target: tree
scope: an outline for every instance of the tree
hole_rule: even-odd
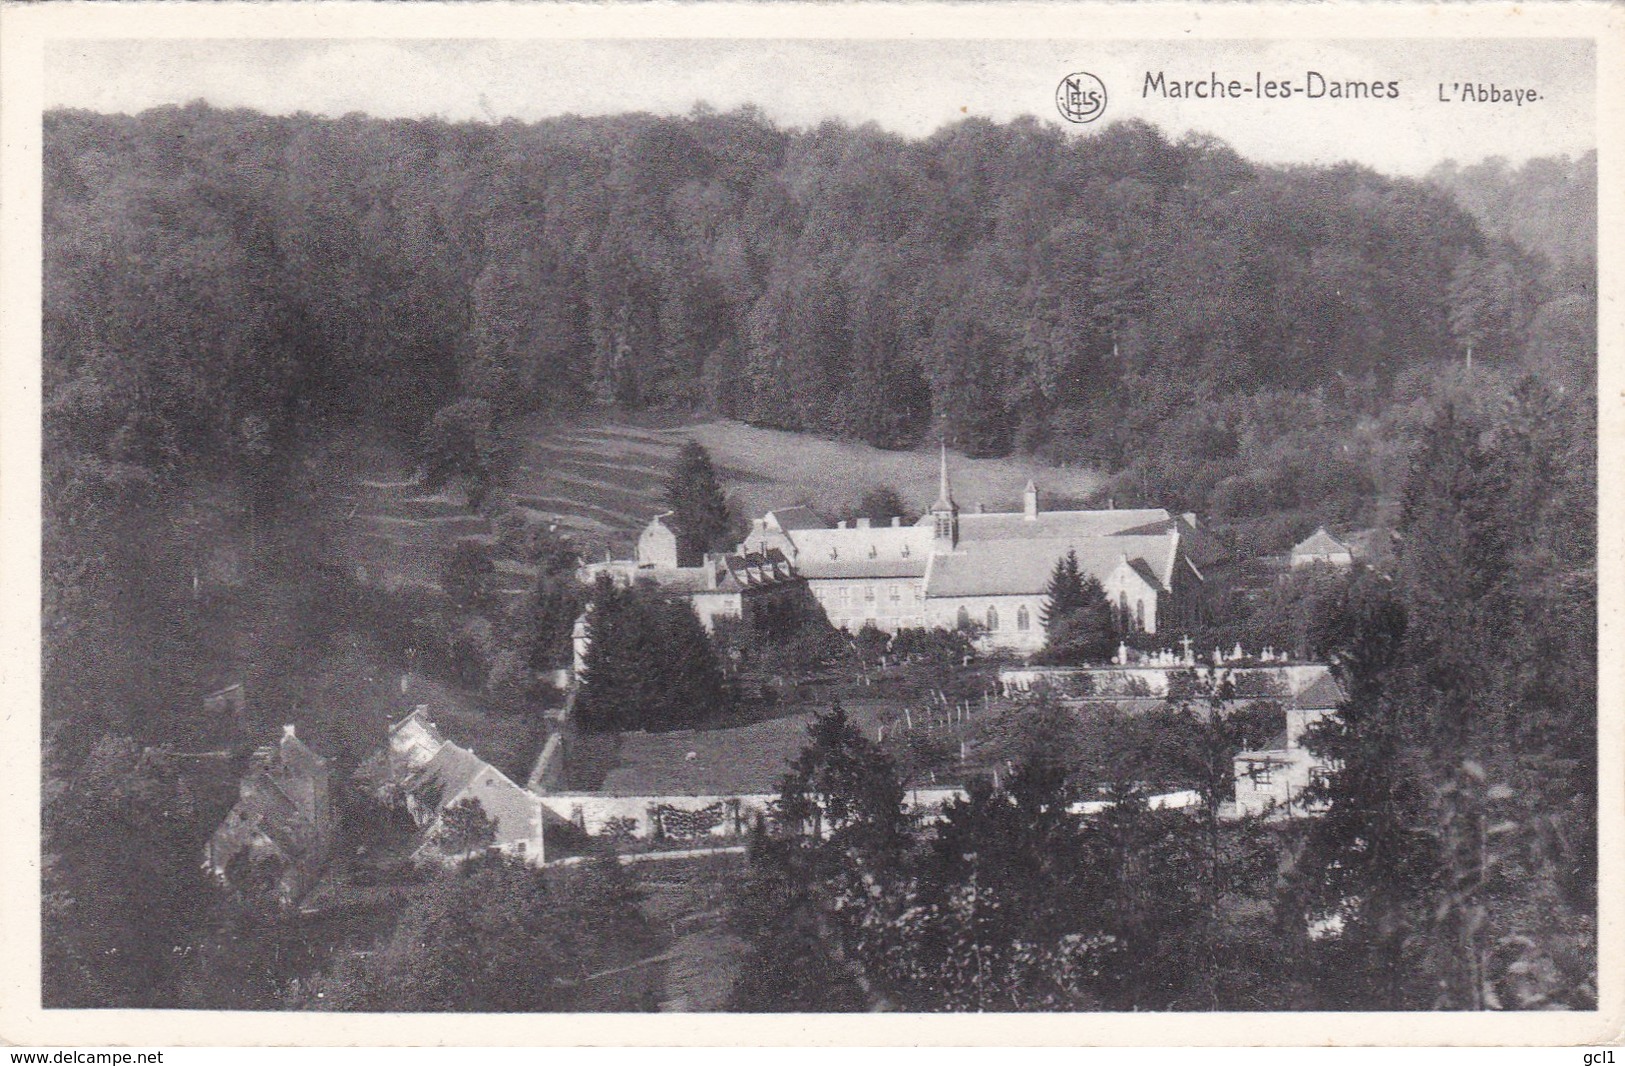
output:
[[[667,504],[671,511],[670,525],[677,538],[679,566],[697,566],[702,553],[729,548],[730,516],[729,508],[708,451],[697,442],[687,441],[680,449],[666,488]]]
[[[42,971],[44,1003],[54,1007],[161,1006],[166,1000],[179,949],[190,940],[191,923],[208,910],[211,894],[198,861],[213,825],[200,816],[197,803],[209,793],[186,780],[166,750],[142,747],[125,737],[102,737],[70,773],[46,779],[43,823],[46,864]]]
[[[666,597],[655,587],[618,588],[605,576],[596,584],[587,615],[587,649],[575,714],[586,729],[598,731],[637,729],[663,730],[687,727],[719,713],[727,702],[722,676],[714,651],[688,601]]]
[[[430,891],[416,894],[381,947],[372,954],[347,954],[323,978],[313,983],[306,1003],[323,1009],[494,1012],[570,1010],[580,981],[595,969],[620,964],[646,940],[646,924],[621,890],[608,891],[593,875],[546,874],[515,859],[479,858],[438,876]]]
[[[469,398],[447,406],[436,412],[422,432],[420,439],[420,455],[426,485],[435,489],[453,479],[462,479],[466,484],[470,505],[478,508],[496,476],[502,456],[501,445],[494,431],[494,418],[490,404],[483,400]]]
[[[1046,602],[1040,610],[1040,621],[1047,629],[1053,621],[1076,613],[1083,605],[1081,573],[1075,551],[1069,550],[1066,555],[1056,561],[1046,593]]]
[[[1311,729],[1306,742],[1317,757],[1336,769],[1325,782],[1311,789],[1305,799],[1326,804],[1325,812],[1310,825],[1305,851],[1295,872],[1303,908],[1294,920],[1342,925],[1340,936],[1321,953],[1326,1000],[1391,1009],[1411,1001],[1421,975],[1414,964],[1416,935],[1425,930],[1425,906],[1438,859],[1427,835],[1427,796],[1417,751],[1409,742],[1411,709],[1395,689],[1408,623],[1406,609],[1380,579],[1370,577],[1351,586],[1345,598],[1333,605],[1320,627],[1342,635],[1336,643],[1325,641],[1349,697],[1336,716]]]
[[[848,518],[864,518],[877,525],[888,525],[893,518],[902,518],[905,523],[910,522],[910,511],[895,488],[889,486],[875,485],[866,490],[856,506],[855,510],[848,514]]]
[[[478,797],[468,797],[442,810],[435,834],[436,843],[442,851],[465,861],[489,847],[495,840],[496,823],[486,812]]]
[[[1086,578],[1081,575],[1075,551],[1071,550],[1055,564],[1039,618],[1045,629],[1045,645],[1040,655],[1041,661],[1070,665],[1104,661],[1110,657],[1117,639],[1117,626],[1113,610],[1098,579],[1091,575]]]
[[[443,565],[441,575],[441,586],[456,606],[464,610],[478,609],[487,599],[489,581],[496,570],[487,549],[476,541],[458,540]]]
[[[807,730],[809,742],[780,783],[780,814],[788,828],[819,838],[827,834],[834,840],[849,838],[881,855],[896,844],[902,829],[901,810],[903,790],[895,775],[891,760],[852,725],[838,700],[827,711],[817,712]]]

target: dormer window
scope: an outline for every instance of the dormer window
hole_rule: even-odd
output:
[[[877,558],[878,550],[876,544],[871,544],[869,548],[868,556],[871,560]]]
[[[838,548],[832,547],[830,550],[830,560],[838,560]]]
[[[911,556],[911,548],[906,542],[901,549],[901,555],[903,558],[907,558]]]

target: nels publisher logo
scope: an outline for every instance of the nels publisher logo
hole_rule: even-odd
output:
[[[1056,104],[1062,116],[1071,122],[1080,124],[1093,122],[1104,112],[1107,102],[1107,93],[1104,84],[1095,76],[1087,72],[1078,72],[1069,75],[1062,80],[1056,89]]]

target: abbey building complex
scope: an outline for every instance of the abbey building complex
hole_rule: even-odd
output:
[[[646,579],[689,599],[708,628],[720,617],[746,615],[790,587],[804,586],[835,626],[854,633],[868,625],[887,633],[910,628],[977,628],[986,647],[1033,653],[1045,644],[1042,617],[1048,582],[1058,559],[1075,552],[1082,574],[1099,580],[1123,630],[1152,634],[1172,631],[1193,620],[1207,556],[1195,516],[1161,509],[1043,510],[1036,484],[1027,482],[1021,512],[962,511],[954,499],[946,454],[942,456],[938,497],[916,522],[859,520],[831,525],[805,505],[773,510],[754,520],[736,554],[707,556],[698,567],[677,566],[676,538],[658,516],[640,534],[636,559],[593,564],[581,570],[585,581],[607,570],[623,582]]]

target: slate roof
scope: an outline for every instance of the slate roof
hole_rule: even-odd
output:
[[[737,593],[744,589],[779,584],[795,580],[798,576],[794,567],[779,549],[771,548],[764,552],[752,552],[709,558],[696,567],[641,567],[633,572],[636,579],[653,581],[663,590],[690,595]],[[708,567],[715,568],[716,581],[713,587],[707,571]]]
[[[803,504],[767,512],[775,521],[780,529],[786,531],[793,531],[809,529],[828,529],[830,524],[810,508]]]
[[[530,840],[536,835],[540,804],[536,797],[517,785],[493,767],[486,765],[472,783],[469,798],[476,798],[487,815],[495,822],[493,843],[500,844],[520,840]]]
[[[810,579],[907,577],[916,578],[924,576],[931,549],[931,533],[916,526],[877,526],[868,528],[804,530],[791,537],[797,552],[795,567],[801,575]]]
[[[438,809],[468,785],[488,765],[471,751],[451,742],[444,743],[433,757],[410,777],[406,784],[406,791],[415,794],[431,789],[437,789],[434,806]]]
[[[1327,532],[1324,527],[1320,527],[1316,532],[1291,549],[1292,556],[1314,556],[1336,554],[1350,554],[1351,548]]]
[[[315,752],[296,736],[286,732],[280,739],[278,756],[285,772],[293,774],[314,774],[326,770],[329,761]]]
[[[1149,509],[1039,512],[1036,519],[1027,520],[1021,512],[962,513],[960,517],[960,544],[994,540],[1083,540],[1116,535],[1163,534],[1175,519],[1166,509]]]
[[[1103,581],[1128,558],[1129,564],[1151,587],[1165,591],[1178,561],[1178,538],[1171,535],[1147,536],[1098,535],[1077,539],[1037,539],[1027,538],[962,540],[957,551],[933,558],[926,589],[926,597],[1044,595],[1056,562],[1070,550],[1076,551],[1081,571]]]
[[[812,558],[804,561],[798,568],[803,576],[812,579],[854,579],[921,578],[926,575],[928,556],[920,554],[911,558],[841,559],[837,560]]]
[[[1293,708],[1301,710],[1335,710],[1345,701],[1346,696],[1338,682],[1331,674],[1326,673],[1290,700],[1290,704]]]
[[[284,860],[295,863],[319,862],[321,855],[316,854],[322,843],[322,826],[289,795],[282,782],[298,778],[313,778],[326,772],[327,762],[290,733],[285,733],[276,745],[255,749],[240,788],[240,797],[210,838],[210,860],[222,873],[237,853],[252,845],[257,836],[263,836]]]

